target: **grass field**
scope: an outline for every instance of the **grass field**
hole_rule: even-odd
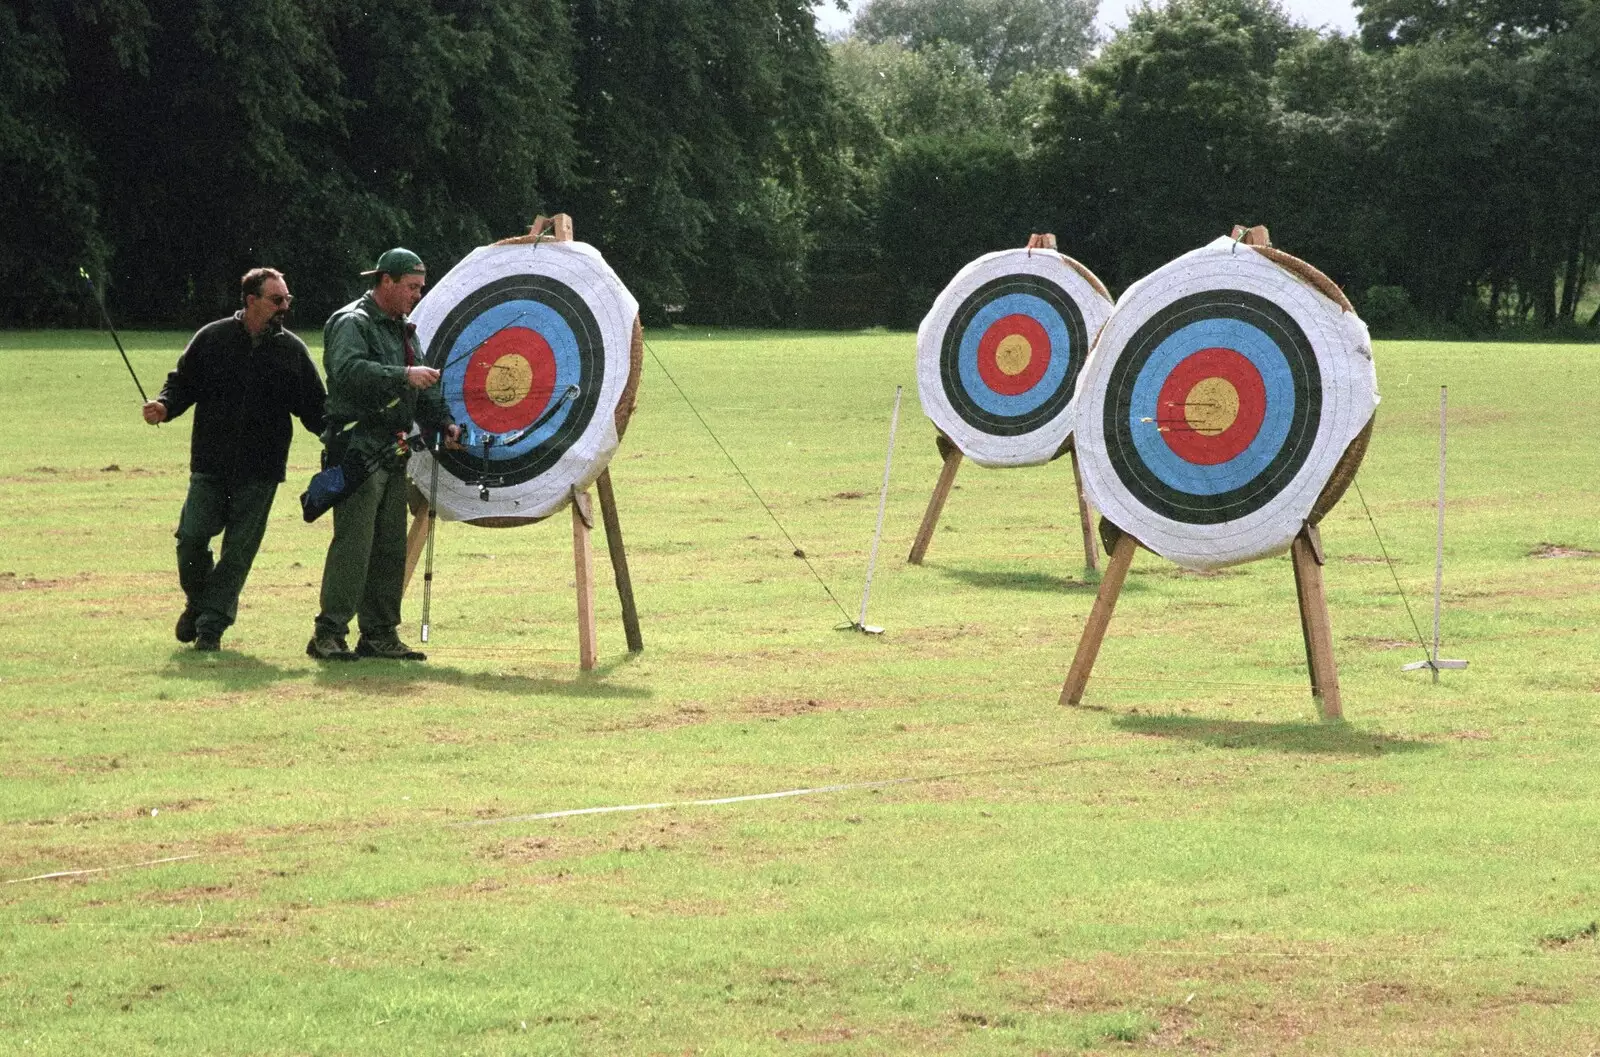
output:
[[[1068,466],[998,472],[964,466],[924,567],[903,562],[938,468],[931,427],[917,410],[911,334],[652,333],[638,412],[613,468],[647,649],[628,656],[601,539],[596,538],[601,665],[578,673],[569,520],[512,530],[440,527],[429,664],[319,667],[304,657],[329,524],[302,525],[295,502],[318,450],[302,433],[236,627],[214,657],[176,646],[172,534],[186,481],[188,420],[150,429],[110,341],[95,333],[0,333],[12,436],[0,464],[0,1053],[930,1054],[1181,1053],[1296,1054],[1590,1054],[1600,1051],[1600,650],[1600,448],[1589,435],[1595,346],[1379,343],[1379,424],[1358,483],[1424,631],[1431,614],[1439,385],[1449,384],[1452,415],[1444,654],[1472,662],[1436,684],[1399,666],[1424,655],[1356,491],[1325,520],[1326,574],[1347,724],[1319,724],[1309,694],[1287,558],[1199,577],[1140,553],[1080,709],[1056,701],[1095,588],[1084,580]],[[889,629],[880,639],[835,631],[837,609],[666,380],[663,361],[853,618],[867,561],[894,384],[907,387],[870,620]],[[146,387],[155,390],[186,336],[136,333],[126,340]],[[853,789],[714,805],[685,802],[856,783]],[[533,814],[642,803],[658,809],[546,818]]]

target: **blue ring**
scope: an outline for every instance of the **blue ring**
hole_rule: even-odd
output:
[[[1201,320],[1178,329],[1161,342],[1151,354],[1135,380],[1129,411],[1129,428],[1141,461],[1165,485],[1191,495],[1219,495],[1245,486],[1270,465],[1286,443],[1292,424],[1295,402],[1293,376],[1286,357],[1271,336],[1259,328],[1238,319],[1223,317]],[[1177,365],[1195,351],[1220,346],[1240,352],[1261,374],[1266,396],[1265,417],[1255,438],[1243,452],[1226,462],[1209,466],[1187,462],[1168,446],[1157,428],[1159,391]]]
[[[1070,333],[1059,312],[1037,295],[1016,293],[1001,296],[986,304],[974,314],[962,336],[958,349],[957,360],[960,381],[970,399],[986,412],[1002,417],[1017,417],[1035,410],[1057,392],[1065,379],[1072,357]],[[1012,396],[998,393],[983,382],[977,363],[978,347],[984,334],[999,319],[1012,314],[1027,315],[1042,326],[1049,340],[1050,363],[1041,379],[1026,392]]]
[[[576,336],[564,319],[545,303],[528,300],[511,300],[493,306],[474,318],[462,331],[447,353],[445,363],[459,358],[442,379],[443,394],[454,420],[471,423],[464,396],[465,373],[471,361],[469,352],[503,329],[515,326],[536,331],[551,347],[556,367],[556,377],[551,399],[557,398],[581,378],[581,364]],[[539,428],[509,446],[491,445],[488,456],[491,462],[512,459],[528,452],[555,434],[573,411],[576,401],[567,403]],[[470,449],[481,445],[487,433],[470,428],[464,441]]]

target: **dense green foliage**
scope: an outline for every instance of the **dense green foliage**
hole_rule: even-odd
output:
[[[201,320],[234,304],[238,274],[264,260],[288,270],[306,319],[347,297],[358,273],[382,247],[404,242],[441,270],[474,246],[524,229],[538,210],[578,214],[581,236],[603,244],[652,309],[696,286],[715,290],[743,315],[770,316],[798,284],[805,242],[797,197],[806,171],[821,168],[829,107],[825,51],[804,0],[405,0],[379,5],[340,0],[28,0],[0,11],[0,48],[9,73],[0,92],[0,172],[5,216],[22,230],[0,250],[0,320],[59,319],[82,300],[73,283],[80,262],[105,270],[120,319]]]
[[[882,260],[899,281],[883,310],[905,322],[925,307],[926,277],[902,268],[904,231],[943,230],[938,247],[922,247],[921,259],[964,260],[1047,229],[1117,290],[1174,256],[1242,223],[1268,223],[1277,243],[1328,270],[1381,330],[1443,325],[1463,331],[1515,320],[1572,324],[1600,258],[1600,5],[1590,0],[1488,4],[1389,0],[1364,6],[1359,39],[1314,31],[1292,22],[1274,0],[1172,0],[1134,12],[1127,27],[1078,70],[1053,75],[1042,103],[1019,119],[1001,119],[1003,95],[991,92],[987,135],[967,132],[982,108],[946,92],[947,147],[931,157],[915,131],[903,134],[883,165],[888,174],[912,168],[917,178],[881,181]],[[931,187],[963,188],[980,156],[992,171],[997,141],[1013,154],[1025,178],[990,183],[959,212]],[[880,124],[888,136],[928,107],[919,93],[904,92]],[[908,214],[946,212],[908,226]]]
[[[1073,248],[1118,287],[1226,230],[1231,220],[1269,220],[1277,144],[1271,132],[1270,70],[1295,33],[1275,7],[1253,0],[1178,0],[1160,11],[1143,9],[1080,77],[1058,82],[1041,126],[1041,185]]]
[[[943,44],[955,45],[968,53],[988,77],[1003,85],[1027,70],[1067,68],[1085,60],[1094,41],[1093,23],[1096,5],[1092,0],[867,0],[855,24],[855,32],[871,42],[893,41],[918,50]]]
[[[115,316],[125,322],[199,323],[233,306],[237,275],[263,262],[289,271],[304,330],[352,292],[356,274],[380,249],[400,242],[421,252],[438,274],[475,245],[522,230],[537,212],[569,211],[638,295],[648,318],[845,326],[915,322],[958,264],[1046,229],[1115,288],[1241,222],[1269,224],[1276,242],[1330,272],[1381,330],[1600,320],[1583,293],[1600,261],[1600,0],[1369,0],[1352,38],[1294,24],[1274,0],[1175,0],[1135,11],[1125,31],[1099,43],[1085,0],[870,0],[846,40],[822,42],[809,0],[255,0],[16,0],[0,16],[0,323],[89,321],[78,265],[106,277]]]

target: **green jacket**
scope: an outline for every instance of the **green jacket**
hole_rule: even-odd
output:
[[[423,365],[421,350],[416,348],[413,326],[408,321],[391,319],[369,293],[331,314],[324,331],[324,364],[328,390],[325,439],[333,459],[343,458],[345,441],[339,438],[353,422],[348,434],[350,450],[360,455],[372,455],[394,444],[396,433],[409,432],[414,421],[429,429],[443,428],[451,422],[439,384],[420,391],[405,382],[406,341],[412,342],[414,365]]]

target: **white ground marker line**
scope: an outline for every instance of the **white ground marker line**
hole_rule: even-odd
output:
[[[1108,756],[1084,756],[1017,767],[1005,767],[802,788],[763,793],[693,800],[589,807],[449,823],[448,829],[605,814],[638,812],[690,807],[715,806],[941,781],[987,774],[1014,773],[1064,766],[1073,763],[1094,762],[1112,758]],[[208,857],[206,852],[104,867],[52,872],[0,882],[7,885],[147,867]],[[224,852],[216,855],[236,854]]]
[[[590,815],[658,810],[687,807],[714,806],[892,786],[928,780],[923,778],[903,778],[856,783],[850,783],[755,794],[695,800],[592,807],[484,819],[453,824],[459,827],[492,825],[516,822],[545,820]]]
[[[145,867],[200,858],[202,853],[191,854],[105,867],[61,871],[8,880],[3,883],[7,885],[36,881],[94,874]]]

